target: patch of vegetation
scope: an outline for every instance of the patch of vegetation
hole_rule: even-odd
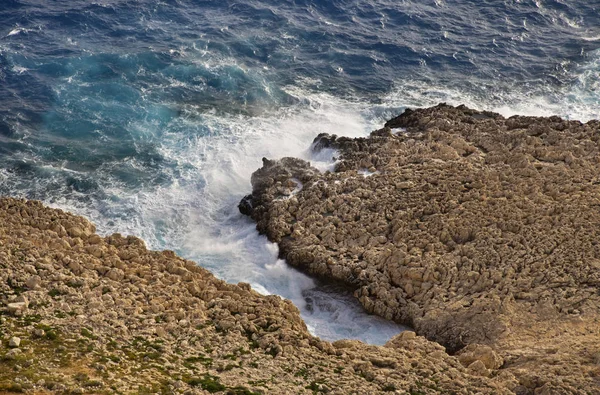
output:
[[[27,288],[14,281],[13,279],[9,278],[7,280],[7,285],[12,289],[14,294],[17,296],[19,296],[19,295],[27,290]]]
[[[98,380],[88,380],[82,383],[83,388],[84,387],[101,387],[105,384],[104,383]]]
[[[59,339],[59,334],[57,329],[47,325],[41,324],[39,324],[35,326],[37,327],[35,328],[44,330],[45,334],[44,336],[46,340],[53,341],[55,341]]]
[[[307,368],[302,368],[298,370],[294,375],[296,377],[308,378],[309,372]]]
[[[136,348],[141,350],[144,349],[153,349],[162,353],[163,349],[162,343],[164,343],[164,341],[159,339],[154,341],[150,341],[142,337],[138,336],[136,336],[132,342],[132,346]]]
[[[250,354],[250,351],[244,348],[244,347],[240,347],[236,350],[239,354],[240,355],[245,355]]]
[[[58,332],[55,330],[49,330],[51,331],[46,331],[45,336],[48,340],[54,341],[58,340],[59,336]]]
[[[278,355],[279,354],[278,350],[274,347],[271,347],[271,349],[270,347],[268,351],[267,349],[267,354],[268,354],[274,357]]]
[[[52,298],[56,298],[63,295],[66,295],[67,293],[63,291],[61,291],[55,288],[52,289],[48,291],[48,295],[52,297]]]
[[[57,310],[55,310],[54,313],[55,317],[61,319],[67,318],[67,314],[65,312]]]
[[[95,340],[97,339],[97,336],[94,335],[90,329],[84,327],[82,328],[81,329],[80,334],[85,337],[90,339]]]
[[[163,346],[162,345],[163,341],[159,340],[151,341],[139,336],[136,336],[129,345],[125,345],[120,348],[128,359],[137,361],[142,360],[148,360],[165,361],[162,357]]]
[[[90,379],[88,375],[84,373],[78,373],[74,375],[74,380],[80,383],[81,386],[89,388],[92,387],[100,387],[104,386],[104,383],[98,380],[96,380]]]
[[[154,352],[146,352],[141,354],[142,359],[148,360],[159,360],[161,357],[162,353],[157,351],[152,351]]]
[[[74,280],[70,280],[65,284],[68,286],[72,288],[79,288],[83,287],[84,284],[81,282]]]
[[[310,390],[314,392],[312,393],[319,393],[319,392],[323,393],[327,392],[326,389],[321,387],[321,383],[322,385],[324,382],[324,380],[316,380],[318,381],[313,381],[307,386],[305,388]]]
[[[268,388],[267,384],[267,380],[261,379],[263,380],[249,381],[248,380],[248,384],[255,386],[259,386],[263,387]]]
[[[104,354],[106,355],[101,355],[97,361],[103,364],[109,361],[110,361],[117,364],[121,362],[121,359],[117,356],[113,354]]]
[[[191,369],[195,368],[191,365],[198,363],[199,363],[207,367],[210,367],[213,363],[213,359],[200,354],[199,356],[186,358],[183,363],[184,366],[190,369]]]
[[[81,382],[89,380],[89,376],[87,374],[83,373],[78,373],[74,375],[74,380],[80,382]]]
[[[251,391],[251,390],[245,387],[241,386],[238,386],[233,388],[229,388],[226,392],[227,395],[262,395],[262,393],[258,392]]]
[[[19,384],[11,382],[5,383],[7,382],[3,383],[0,383],[0,392],[15,393],[23,393],[24,391],[23,387]]]
[[[260,348],[260,347],[257,341],[255,340],[250,339],[249,341],[250,345],[250,349],[256,349]]]
[[[160,383],[155,384],[151,387],[141,386],[138,387],[137,395],[163,394],[172,394],[171,390],[166,382],[162,382]]]
[[[118,343],[116,341],[112,340],[110,340],[107,344],[107,349],[110,350],[114,350],[118,349]]]
[[[219,378],[215,376],[209,374],[205,374],[202,378],[191,378],[185,381],[191,386],[196,387],[200,386],[204,390],[210,393],[215,393],[221,391],[227,390],[227,387],[219,382]]]
[[[227,365],[223,367],[219,367],[217,370],[221,372],[224,371],[228,371],[238,367],[240,367],[240,366],[233,364],[227,364]]]
[[[20,325],[23,326],[29,326],[33,324],[33,323],[37,323],[41,321],[42,317],[38,314],[31,314],[33,315],[28,315],[23,317],[20,321]]]

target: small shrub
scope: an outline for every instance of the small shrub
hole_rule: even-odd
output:
[[[204,390],[210,393],[214,393],[228,389],[224,385],[220,383],[218,377],[212,376],[207,374],[202,378],[192,378],[186,381],[189,385],[195,387],[200,386]]]
[[[85,328],[81,328],[80,334],[85,337],[94,340],[98,338],[88,329],[84,327]]]
[[[48,295],[54,298],[58,297],[59,296],[65,295],[65,293],[55,288],[54,288],[49,291],[48,290]]]
[[[199,356],[186,358],[184,361],[184,366],[191,365],[191,364],[200,363],[204,365],[204,366],[208,366],[212,365],[214,359],[200,355]]]
[[[245,387],[240,386],[236,386],[238,387],[231,388],[227,390],[226,394],[229,395],[263,395],[259,392],[254,392]]]
[[[301,368],[293,375],[296,377],[300,377],[307,378],[308,376],[308,369],[306,368]]]

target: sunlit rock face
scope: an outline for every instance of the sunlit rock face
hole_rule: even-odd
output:
[[[402,332],[384,346],[369,345],[356,340],[340,340],[332,344],[310,335],[294,304],[277,296],[257,294],[248,283],[230,284],[218,279],[195,262],[182,259],[171,251],[149,251],[140,238],[115,234],[104,238],[94,233],[96,227],[84,218],[43,206],[40,202],[0,198],[0,341],[0,389],[15,393],[98,393],[102,392],[192,394],[218,393],[239,394],[295,394],[299,393],[372,394],[405,391],[432,394],[440,392],[459,393],[465,385],[471,391],[483,394],[510,394],[511,377],[490,378],[464,366],[459,358],[448,355],[440,345],[408,331]],[[471,350],[462,359],[472,361],[482,352]]]
[[[592,361],[597,353],[600,271],[600,211],[593,209],[600,204],[600,149],[600,123],[594,120],[584,124],[555,117],[511,117],[441,104],[431,108],[406,111],[366,138],[353,139],[323,134],[314,139],[313,149],[338,149],[335,171],[320,173],[306,163],[299,165],[289,158],[268,162],[253,176],[253,193],[243,200],[244,212],[256,220],[258,230],[280,245],[281,254],[290,264],[324,278],[341,281],[356,288],[355,295],[369,312],[413,326],[416,331],[456,352],[471,344],[461,360],[483,375],[501,366],[515,373],[524,392],[539,388],[578,392],[597,381],[598,370]],[[566,365],[562,373],[553,373],[548,364]],[[301,178],[302,190],[294,189]],[[478,344],[492,347],[473,349]]]

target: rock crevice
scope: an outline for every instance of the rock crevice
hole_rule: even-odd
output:
[[[442,347],[412,333],[402,333],[384,347],[370,346],[357,341],[326,342],[310,335],[294,304],[275,295],[265,296],[258,294],[247,283],[227,284],[193,262],[180,258],[171,251],[148,251],[141,239],[116,234],[106,237],[96,235],[94,226],[83,218],[45,207],[39,202],[0,198],[0,393],[65,394],[202,394],[213,393],[235,395],[326,393],[344,395],[348,394],[409,393],[434,394],[440,391],[456,393],[508,394],[513,378],[496,379],[479,375],[443,351]]]

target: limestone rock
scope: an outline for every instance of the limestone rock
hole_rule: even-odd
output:
[[[477,344],[470,344],[459,352],[457,356],[463,366],[469,366],[476,361],[482,362],[486,369],[497,369],[501,367],[503,363],[503,359],[489,346]]]
[[[11,337],[9,340],[9,347],[13,348],[17,348],[20,346],[21,340],[19,337]]]
[[[307,163],[293,158],[263,161],[263,167],[252,176],[252,192],[240,204],[240,211],[254,219],[258,231],[279,245],[280,256],[293,266],[321,278],[340,281],[355,289],[355,295],[368,312],[412,326],[419,335],[438,342],[457,355],[472,372],[487,375],[486,370],[506,369],[528,392],[544,386],[560,393],[585,393],[590,388],[598,389],[598,369],[589,354],[597,342],[600,313],[600,243],[600,211],[591,209],[599,204],[600,188],[600,122],[567,121],[556,117],[504,117],[499,114],[442,104],[431,108],[407,110],[365,138],[350,138],[321,133],[313,142],[313,150],[335,149],[337,160],[334,172],[319,173]],[[413,347],[418,341],[396,338],[388,346],[398,349]],[[289,192],[298,179],[303,188]],[[556,364],[569,367],[558,373]]]
[[[116,268],[111,268],[106,274],[106,276],[112,280],[117,281],[122,280],[124,276],[124,272],[120,269]]]
[[[42,277],[35,275],[31,277],[25,283],[28,288],[33,290],[38,289],[41,283],[41,278]]]
[[[9,303],[7,306],[8,312],[15,315],[19,315],[23,313],[23,312],[27,310],[27,304],[23,302],[16,302],[14,303]]]
[[[0,197],[0,293],[3,305],[14,304],[13,314],[0,315],[2,333],[23,339],[19,347],[2,351],[2,387],[33,393],[157,393],[192,394],[209,392],[283,394],[318,392],[337,394],[377,394],[405,388],[437,388],[448,393],[462,393],[464,388],[483,394],[509,394],[503,383],[492,377],[477,376],[444,351],[443,347],[420,336],[402,335],[388,347],[367,345],[355,340],[330,343],[312,336],[292,303],[274,295],[262,296],[245,283],[229,284],[216,278],[196,263],[179,258],[171,251],[148,251],[141,239],[115,234],[104,239],[94,234],[94,227],[85,219],[45,206],[38,202]],[[285,160],[278,164],[266,163],[271,169],[261,182],[274,187],[280,199],[293,202],[309,180],[300,173],[317,174],[306,161]],[[318,251],[306,251],[297,256],[303,259],[318,258]],[[385,253],[367,257],[374,262],[384,258]],[[290,174],[295,180],[282,183]],[[381,242],[367,239],[365,245]],[[369,271],[363,274],[367,278],[376,273]],[[422,272],[421,280],[431,275]]]

